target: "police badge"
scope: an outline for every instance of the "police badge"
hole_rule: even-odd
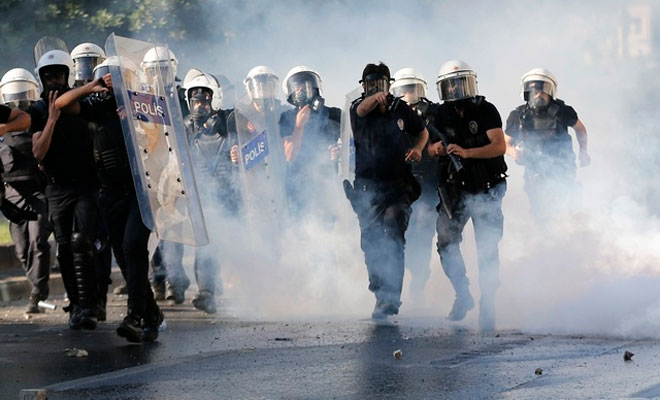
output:
[[[472,134],[476,134],[478,131],[478,125],[476,121],[470,121],[468,127],[470,131]]]
[[[400,130],[403,131],[404,131],[404,121],[402,119],[398,119],[397,122],[397,124]]]

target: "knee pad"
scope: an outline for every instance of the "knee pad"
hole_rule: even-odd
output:
[[[85,253],[92,252],[94,248],[93,243],[91,239],[85,235],[79,232],[73,232],[71,239],[71,245],[73,253]]]

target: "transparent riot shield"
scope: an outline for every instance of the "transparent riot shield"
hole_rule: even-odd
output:
[[[259,226],[276,226],[280,224],[287,211],[285,181],[285,160],[282,140],[279,133],[279,109],[276,102],[260,101],[253,102],[249,96],[245,95],[236,101],[234,105],[236,126],[240,152],[240,171],[243,188],[244,202],[245,207],[251,227],[260,230]]]
[[[152,43],[122,37],[111,34],[105,44],[106,54],[116,60],[109,67],[127,149],[142,218],[146,226],[155,231],[159,239],[191,245],[205,245],[208,240],[188,147],[181,109],[173,77],[172,69],[167,56],[157,57],[166,61],[146,62],[145,54],[149,51],[153,61],[154,49],[158,52],[170,53],[165,45],[157,47]]]
[[[341,117],[341,131],[340,136],[341,146],[339,152],[339,169],[338,173],[340,181],[347,180],[353,183],[355,176],[355,148],[352,129],[350,119],[350,107],[355,100],[361,97],[363,90],[362,88],[357,88],[346,95],[344,108]]]

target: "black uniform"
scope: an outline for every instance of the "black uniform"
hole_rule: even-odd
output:
[[[433,252],[433,239],[436,229],[435,223],[436,207],[438,203],[437,186],[438,159],[430,157],[424,149],[421,161],[412,164],[412,171],[421,188],[420,198],[414,203],[406,236],[406,266],[411,273],[410,292],[414,298],[422,299],[425,286],[430,276],[430,263]],[[426,123],[432,123],[438,105],[424,99],[413,107]],[[429,141],[437,141],[429,130]]]
[[[364,98],[360,98],[351,105],[350,114],[356,153],[356,166],[354,188],[349,193],[349,199],[358,216],[361,232],[361,246],[364,252],[369,276],[369,288],[376,296],[377,302],[376,309],[381,308],[384,314],[398,314],[404,269],[405,233],[411,211],[411,204],[420,196],[420,187],[412,174],[410,165],[405,161],[405,154],[417,142],[417,136],[424,128],[422,121],[416,113],[400,99],[394,99],[395,104],[382,114],[377,107],[364,117],[357,116],[357,107]]]
[[[340,108],[322,106],[318,111],[312,111],[308,122],[304,128],[301,145],[296,158],[286,164],[286,188],[289,205],[293,212],[299,212],[314,205],[314,199],[324,198],[323,194],[329,187],[328,183],[336,176],[335,166],[329,157],[329,147],[336,144],[340,134],[340,124],[341,112]],[[281,114],[279,122],[280,134],[284,138],[293,134],[299,108],[288,110]]]
[[[148,252],[147,245],[150,231],[142,221],[125,143],[114,97],[91,95],[81,101],[81,115],[95,123],[96,129],[93,139],[95,161],[101,186],[99,197],[103,217],[107,227],[110,241],[118,263],[124,266],[128,290],[128,314],[138,320],[143,319],[145,326],[156,324],[161,312],[155,302],[148,280]]]
[[[521,149],[521,155],[518,161],[525,167],[524,186],[531,204],[532,213],[537,217],[550,216],[553,210],[565,202],[573,187],[576,170],[575,156],[572,145],[572,140],[567,128],[574,126],[578,120],[577,114],[573,108],[562,101],[553,99],[548,106],[544,107],[540,110],[534,110],[526,104],[520,106],[511,112],[507,120],[506,134],[513,138],[514,144]]]
[[[469,282],[466,276],[465,265],[459,247],[462,240],[462,232],[468,220],[472,218],[475,234],[479,265],[479,279],[481,291],[480,320],[482,328],[489,328],[494,325],[494,299],[495,291],[499,285],[499,262],[498,245],[503,233],[503,217],[501,205],[506,189],[505,173],[507,168],[503,156],[487,159],[461,159],[464,168],[462,173],[456,173],[453,165],[446,157],[440,157],[438,175],[441,188],[441,203],[438,207],[439,212],[436,227],[438,238],[437,246],[443,269],[450,280],[458,296],[465,295],[469,296]],[[494,105],[486,101],[484,97],[479,96],[457,102],[446,102],[438,107],[435,117],[435,127],[446,135],[449,142],[467,149],[485,146],[490,142],[486,131],[502,127],[500,116]],[[456,110],[457,106],[462,108],[463,116]]]
[[[51,230],[48,220],[46,199],[44,193],[46,179],[43,173],[39,170],[38,165],[32,153],[32,136],[27,130],[23,132],[9,132],[1,137],[0,150],[3,168],[2,177],[5,188],[5,199],[23,210],[30,211],[36,214],[36,220],[10,221],[9,227],[17,258],[26,272],[32,286],[31,297],[44,301],[49,296],[50,245],[48,240]],[[0,123],[6,123],[11,112],[10,108],[0,105]]]
[[[41,164],[44,168],[48,182],[45,192],[48,203],[49,217],[58,246],[58,259],[64,283],[71,304],[72,318],[79,306],[84,315],[96,315],[95,249],[94,242],[96,235],[96,220],[98,213],[95,194],[98,186],[93,156],[92,128],[86,120],[79,116],[73,116],[62,113],[55,125],[50,146]],[[31,133],[43,131],[49,115],[47,102],[42,99],[32,105],[29,110],[32,120]],[[75,328],[76,321],[71,321]]]

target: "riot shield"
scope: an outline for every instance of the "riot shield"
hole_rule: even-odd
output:
[[[110,57],[115,57],[116,62],[109,66],[113,84],[113,90],[117,103],[142,218],[145,225],[156,233],[159,239],[196,246],[208,243],[207,233],[196,186],[180,105],[169,61],[160,62],[156,68],[146,68],[143,59],[148,50],[156,48],[155,44],[117,36],[111,33],[105,44],[105,52]],[[167,52],[167,47],[163,46],[156,49]]]
[[[254,103],[248,94],[235,101],[234,105],[236,126],[240,152],[240,171],[243,190],[244,204],[251,227],[257,229],[261,226],[278,226],[282,221],[282,217],[287,211],[285,185],[285,160],[282,140],[279,133],[279,110],[276,103],[261,100]]]
[[[355,150],[354,139],[350,119],[350,108],[353,102],[360,97],[361,97],[363,90],[362,88],[357,88],[346,95],[344,108],[341,117],[341,131],[340,136],[341,146],[339,152],[339,166],[338,171],[340,181],[347,180],[353,183],[355,176]]]

